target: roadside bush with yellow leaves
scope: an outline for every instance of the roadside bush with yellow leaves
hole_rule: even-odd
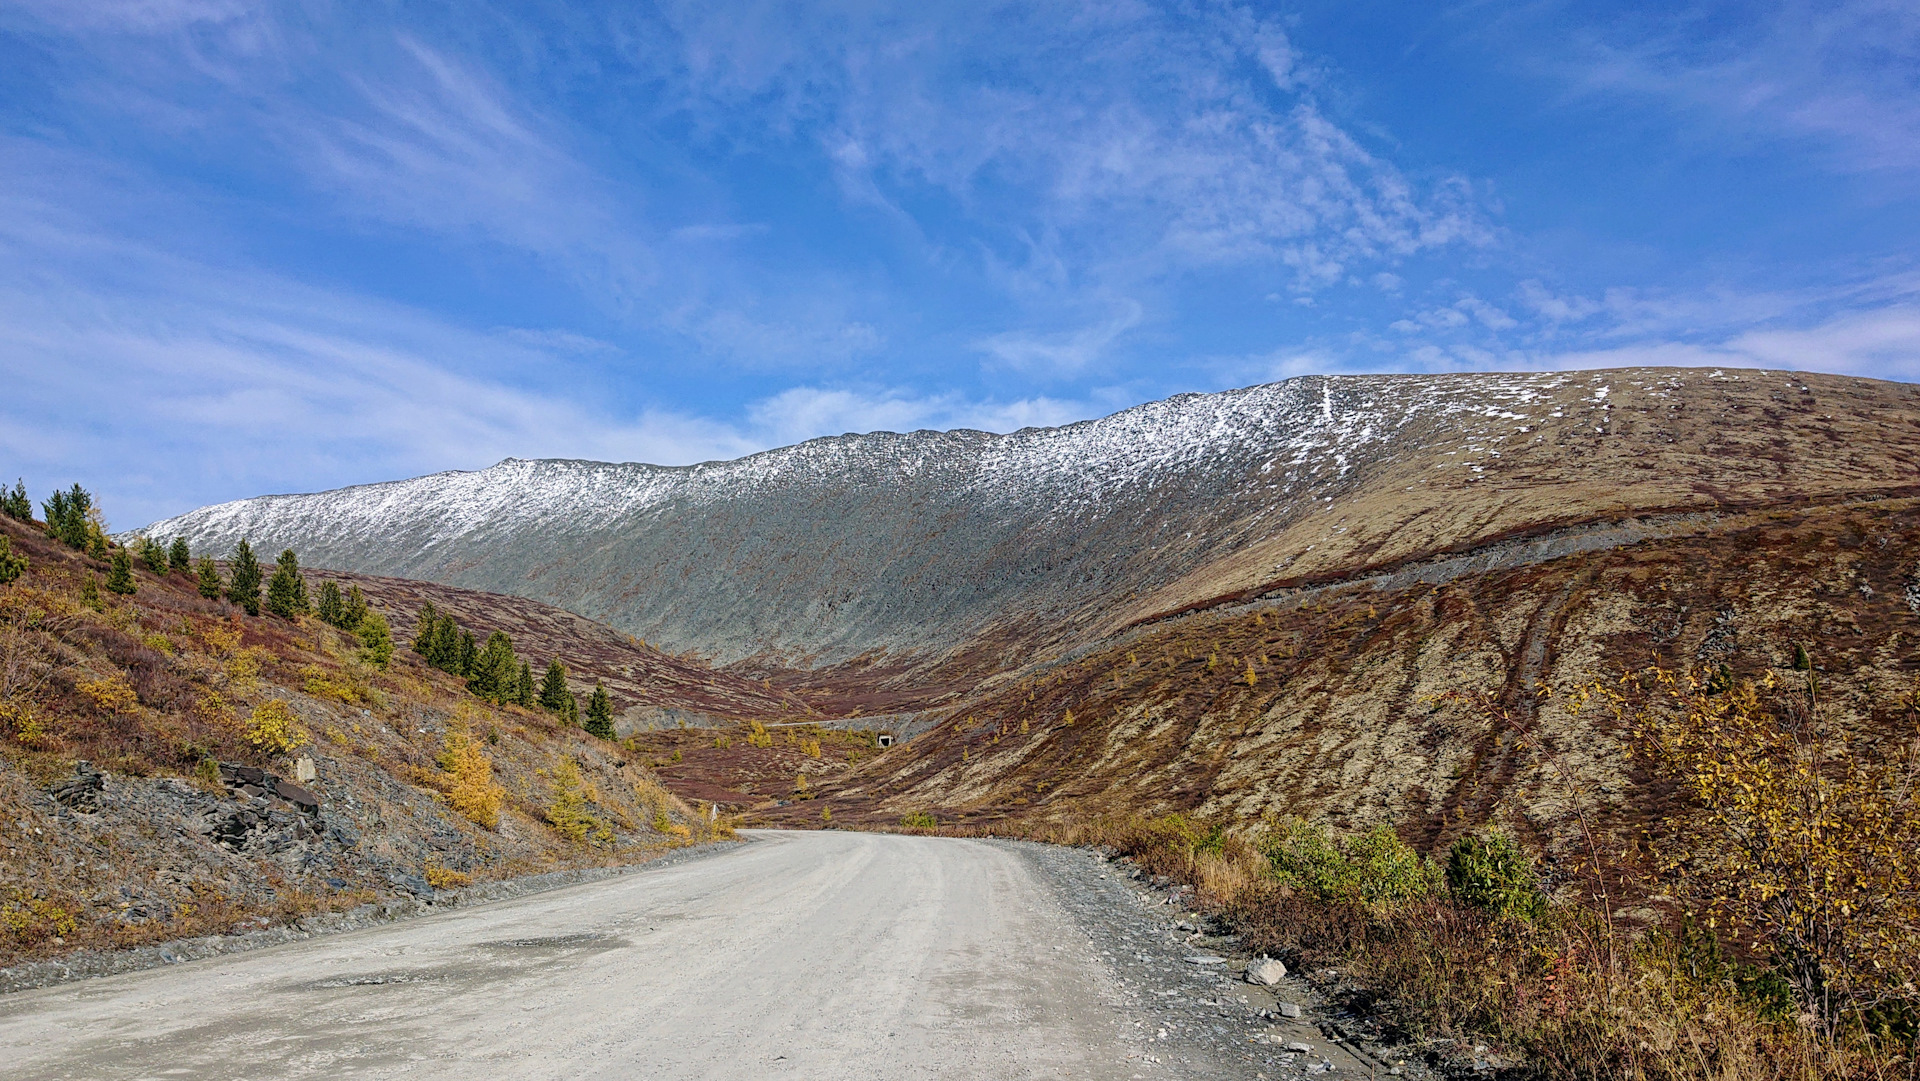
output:
[[[1849,734],[1823,701],[1810,662],[1803,671],[1736,683],[1727,673],[1676,673],[1653,668],[1615,687],[1593,686],[1584,693],[1606,700],[1638,732],[1638,756],[1660,774],[1678,783],[1691,806],[1666,824],[1662,861],[1709,930],[1771,963],[1790,983],[1803,1018],[1828,1035],[1890,1009],[1910,1014],[1920,1002],[1920,790],[1920,741],[1893,746]],[[1907,701],[1908,720],[1916,720],[1915,702]]]
[[[598,801],[597,794],[592,785],[584,779],[577,766],[571,759],[562,757],[552,771],[550,801],[545,812],[546,819],[559,833],[577,843],[604,845],[613,841],[612,829],[605,820],[593,813],[592,808]]]
[[[500,811],[505,792],[494,780],[492,762],[479,743],[464,731],[456,729],[449,732],[437,764],[451,776],[445,789],[449,803],[457,813],[488,829],[498,829]]]

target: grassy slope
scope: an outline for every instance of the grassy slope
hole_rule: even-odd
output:
[[[1583,802],[1628,829],[1660,809],[1662,798],[1635,773],[1606,717],[1570,716],[1553,701],[1535,708],[1536,692],[1658,661],[1672,666],[1724,661],[1743,677],[1789,665],[1795,640],[1806,643],[1826,671],[1831,699],[1852,705],[1860,722],[1894,734],[1899,720],[1874,707],[1912,689],[1920,667],[1913,645],[1920,619],[1909,599],[1920,557],[1920,499],[1734,513],[1685,535],[1382,591],[1356,583],[1206,611],[1146,626],[1066,661],[1037,664],[968,698],[933,732],[857,766],[824,789],[841,821],[889,821],[923,809],[951,819],[1053,821],[1124,812],[1196,811],[1243,822],[1290,812],[1356,829],[1386,818],[1423,849],[1439,850],[1464,828],[1499,819],[1540,840],[1565,825],[1571,801]],[[1484,691],[1521,711],[1575,767],[1578,792],[1546,773],[1542,760],[1465,707],[1436,699],[1457,689]]]

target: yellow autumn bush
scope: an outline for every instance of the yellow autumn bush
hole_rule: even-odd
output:
[[[456,729],[449,732],[437,764],[450,775],[446,790],[448,801],[455,811],[475,823],[489,829],[498,829],[500,811],[505,792],[494,780],[492,762],[479,743],[463,730]]]
[[[298,724],[292,711],[285,702],[278,699],[269,699],[255,707],[244,727],[243,738],[257,748],[272,754],[284,754],[308,742],[308,735]]]
[[[131,714],[138,708],[138,700],[135,691],[124,679],[115,673],[95,679],[83,680],[75,685],[77,691],[102,711],[117,714]]]
[[[571,759],[562,757],[553,769],[550,798],[545,814],[547,821],[562,835],[576,842],[598,845],[610,843],[613,835],[611,827],[591,809],[598,802],[597,793],[591,784],[584,779],[577,766]]]
[[[1660,774],[1678,783],[1692,807],[1668,823],[1662,861],[1709,930],[1769,961],[1791,985],[1802,1015],[1829,1035],[1879,1009],[1912,1007],[1920,980],[1920,796],[1913,783],[1920,774],[1920,744],[1887,745],[1850,734],[1822,699],[1809,662],[1804,672],[1737,682],[1727,673],[1675,673],[1654,668],[1616,687],[1593,686],[1583,693],[1606,700],[1639,736],[1638,754]]]

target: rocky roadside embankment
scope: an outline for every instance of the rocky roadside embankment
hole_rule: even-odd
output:
[[[1270,1081],[1314,1077],[1403,1077],[1419,1081],[1497,1076],[1505,1064],[1482,1047],[1464,1048],[1445,1040],[1421,1044],[1397,1041],[1377,1023],[1336,1004],[1347,987],[1339,972],[1291,973],[1281,961],[1250,956],[1220,920],[1196,908],[1191,888],[1142,871],[1129,859],[1097,851],[1002,840],[1027,852],[1059,887],[1060,898],[1114,972],[1118,995],[1138,1039],[1130,1060],[1139,1067],[1133,1077],[1238,1077]]]

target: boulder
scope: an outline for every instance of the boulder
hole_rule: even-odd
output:
[[[308,789],[282,779],[276,779],[273,786],[273,794],[294,804],[301,810],[308,813],[317,813],[320,803],[318,796]]]
[[[1302,1016],[1302,1009],[1298,1004],[1282,1002],[1277,1004],[1277,1011],[1283,1018],[1298,1019]]]
[[[1264,986],[1270,986],[1276,984],[1287,976],[1288,971],[1284,964],[1278,960],[1269,958],[1261,958],[1255,960],[1247,969],[1245,978],[1248,983]]]

